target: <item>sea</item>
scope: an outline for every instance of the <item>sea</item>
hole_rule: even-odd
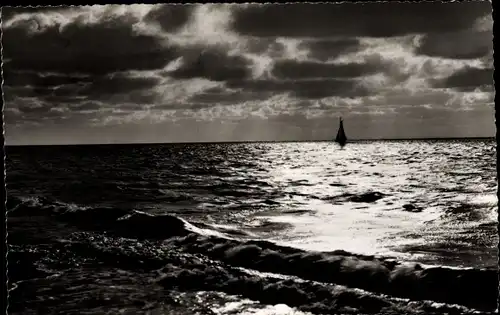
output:
[[[9,301],[8,314],[190,314],[214,315],[231,314],[279,315],[292,314],[481,314],[496,311],[498,295],[498,261],[496,143],[494,139],[458,139],[450,140],[353,141],[342,148],[332,142],[299,142],[77,145],[59,146],[6,146],[6,159]]]

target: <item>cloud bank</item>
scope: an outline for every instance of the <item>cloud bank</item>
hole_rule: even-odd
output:
[[[203,141],[263,140],[312,140],[333,138],[337,116],[345,117],[347,134],[353,138],[388,137],[493,136],[493,59],[491,3],[484,1],[449,3],[406,3],[258,5],[254,4],[180,5],[101,5],[74,7],[2,8],[5,116],[7,143],[45,143]]]

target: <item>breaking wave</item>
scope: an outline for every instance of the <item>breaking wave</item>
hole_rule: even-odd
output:
[[[50,200],[42,197],[22,198],[12,197],[7,200],[8,217],[45,216],[75,227],[77,231],[49,246],[12,246],[8,261],[23,262],[9,264],[9,278],[19,281],[30,274],[42,277],[47,274],[43,266],[52,266],[57,263],[72,266],[76,260],[83,264],[88,260],[126,269],[151,271],[155,273],[152,282],[168,290],[195,291],[218,291],[267,304],[285,304],[306,312],[368,314],[385,312],[465,314],[477,311],[492,311],[496,308],[498,292],[498,280],[497,271],[493,269],[434,267],[410,264],[381,257],[355,254],[340,250],[327,252],[315,252],[277,245],[268,241],[253,239],[248,234],[231,229],[218,228],[205,223],[190,221],[171,215],[154,215],[143,212],[112,207],[108,208],[81,207]],[[28,267],[33,261],[39,261],[32,267]]]

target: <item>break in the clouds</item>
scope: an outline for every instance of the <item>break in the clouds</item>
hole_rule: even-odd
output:
[[[491,3],[487,1],[466,2],[299,4],[120,5],[22,8],[2,8],[4,98],[7,143],[154,142],[175,141],[280,140],[332,139],[338,115],[344,117],[350,138],[389,137],[491,136],[493,132],[493,59]]]

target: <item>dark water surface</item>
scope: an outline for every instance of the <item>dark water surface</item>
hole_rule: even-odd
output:
[[[463,141],[381,141],[351,143],[343,151],[331,143],[261,143],[7,147],[8,226],[10,295],[9,314],[241,314],[301,314],[309,312],[315,314],[470,313],[474,310],[491,311],[495,310],[498,284],[496,269],[497,255],[495,142],[491,140]]]

